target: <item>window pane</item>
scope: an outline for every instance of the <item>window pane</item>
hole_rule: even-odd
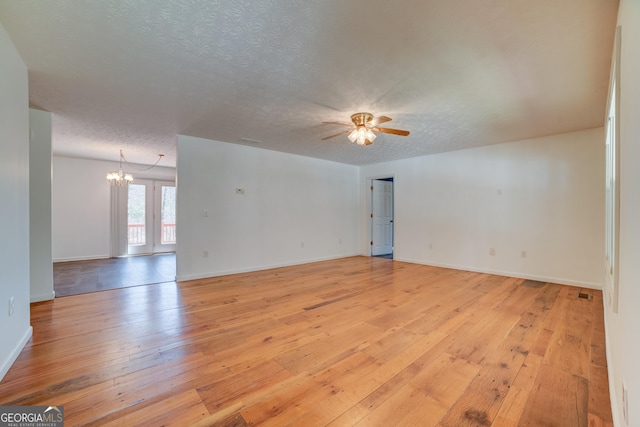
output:
[[[162,186],[161,219],[162,217],[161,244],[174,244],[176,241],[175,209],[176,205],[176,188],[172,186]]]
[[[130,246],[146,244],[146,226],[145,222],[146,214],[145,210],[147,208],[145,203],[146,199],[145,195],[146,189],[145,185],[130,184],[128,187],[128,243]]]

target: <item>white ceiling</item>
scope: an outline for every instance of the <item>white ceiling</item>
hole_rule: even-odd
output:
[[[61,155],[116,160],[121,147],[130,162],[153,163],[160,151],[166,155],[163,165],[175,165],[176,134],[184,134],[359,165],[603,126],[610,63],[618,4],[616,0],[399,0],[245,0],[223,1],[201,0],[0,0],[0,20],[28,67],[31,105],[52,112],[54,152]],[[372,146],[362,147],[348,142],[346,135],[323,142],[319,139],[342,130],[321,121],[348,121],[351,114],[362,111],[394,118],[384,126],[410,130],[410,137],[380,134]],[[241,137],[262,141],[249,144]]]

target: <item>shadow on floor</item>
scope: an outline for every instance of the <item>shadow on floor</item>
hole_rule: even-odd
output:
[[[176,271],[176,262],[175,253],[155,255],[80,261],[58,262],[53,264],[54,282],[55,297],[74,295],[112,289],[175,281]]]

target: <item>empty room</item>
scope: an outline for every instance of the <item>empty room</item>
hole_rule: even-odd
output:
[[[492,1],[302,1],[0,0],[0,218],[4,224],[0,247],[0,426],[39,417],[55,425],[342,426],[640,426],[640,286],[640,170],[633,162],[640,157],[640,6],[638,0]]]

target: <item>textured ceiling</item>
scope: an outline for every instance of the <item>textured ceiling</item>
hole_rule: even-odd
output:
[[[199,0],[0,0],[0,20],[29,68],[30,104],[53,113],[53,152],[63,155],[117,160],[120,147],[131,162],[152,163],[160,152],[167,154],[164,165],[174,165],[177,133],[360,165],[602,126],[618,2],[613,0],[417,0],[413,1],[357,0],[245,0],[223,1]],[[380,134],[372,146],[362,147],[348,142],[346,135],[323,142],[319,139],[342,130],[321,121],[348,121],[351,114],[361,110],[394,118],[385,126],[411,130],[409,137]],[[251,144],[242,138],[262,141]]]

